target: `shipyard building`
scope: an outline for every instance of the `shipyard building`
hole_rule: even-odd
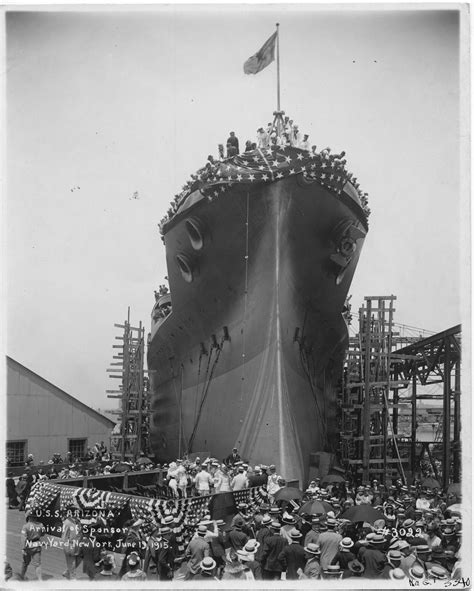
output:
[[[88,446],[94,446],[96,442],[104,441],[108,447],[111,431],[116,424],[109,419],[11,358],[7,356],[7,419],[6,452],[11,466],[22,466],[30,453],[34,455],[35,463],[42,461],[46,463],[54,453],[60,453],[63,458],[69,450],[75,457],[84,455]]]

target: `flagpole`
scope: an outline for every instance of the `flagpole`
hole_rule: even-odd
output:
[[[277,111],[280,111],[280,62],[279,41],[279,23],[276,23],[277,31]]]

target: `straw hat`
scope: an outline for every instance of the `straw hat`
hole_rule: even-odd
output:
[[[260,546],[260,542],[259,542],[255,539],[249,539],[245,545],[243,549],[245,552],[250,554],[255,553]]]
[[[363,573],[365,569],[364,565],[356,559],[354,560],[353,560],[348,563],[348,567],[351,572],[356,574]]]
[[[353,540],[349,537],[346,537],[342,539],[339,544],[342,550],[343,549],[348,549],[354,546],[354,544]]]
[[[313,543],[309,543],[304,549],[308,554],[313,554],[311,555],[317,556],[321,554],[320,546],[317,544]]]
[[[416,564],[410,568],[409,571],[409,575],[414,579],[419,580],[423,580],[425,577],[425,572],[424,568],[420,565]]]
[[[400,568],[396,568],[389,571],[389,575],[390,579],[395,580],[402,580],[406,578],[404,571]]]
[[[435,565],[430,568],[427,570],[428,575],[435,579],[439,580],[443,580],[448,579],[449,574],[447,570],[443,567],[441,566]]]
[[[339,565],[330,565],[326,568],[328,569],[323,570],[324,575],[329,576],[340,576],[343,572],[340,567]]]
[[[200,566],[201,570],[206,571],[211,571],[216,567],[216,563],[212,557],[206,557],[200,562]]]

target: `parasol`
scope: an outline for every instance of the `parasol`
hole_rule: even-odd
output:
[[[296,488],[292,487],[283,487],[276,492],[274,496],[275,501],[288,501],[296,499],[302,499],[303,495],[302,491]]]
[[[298,512],[299,514],[303,514],[303,513],[311,515],[324,514],[334,510],[332,506],[326,501],[313,500],[309,501],[302,505]]]
[[[340,517],[341,518],[350,520],[352,522],[367,522],[373,524],[376,520],[380,519],[384,519],[384,514],[379,510],[374,509],[373,507],[369,505],[364,504],[362,505],[354,506],[345,511]]]

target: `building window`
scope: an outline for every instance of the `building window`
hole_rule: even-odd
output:
[[[21,441],[8,441],[6,445],[7,463],[8,466],[20,466],[24,465],[26,461],[27,447],[27,440]]]
[[[68,439],[68,450],[71,455],[71,459],[81,459],[85,456],[86,452],[87,444],[87,439]]]

